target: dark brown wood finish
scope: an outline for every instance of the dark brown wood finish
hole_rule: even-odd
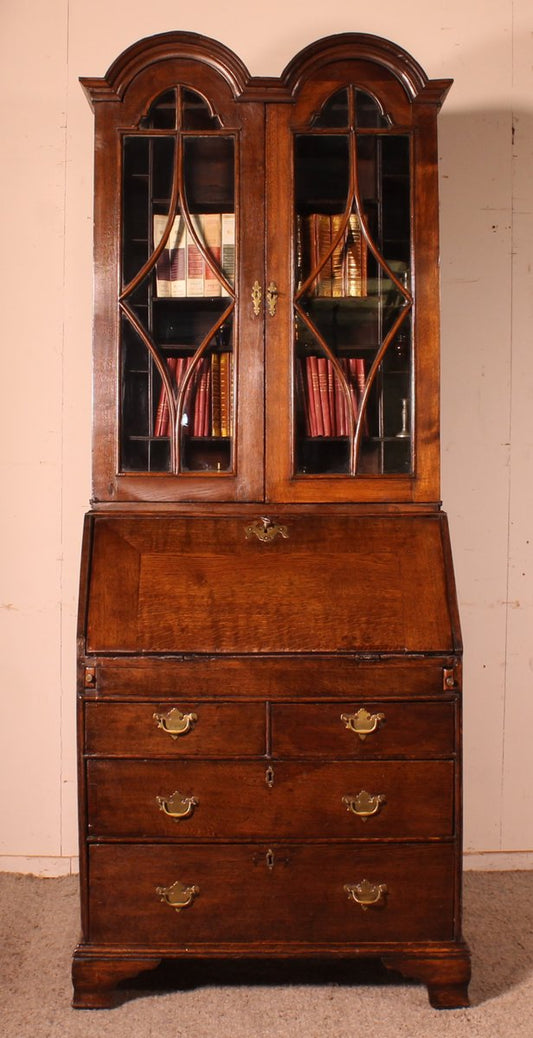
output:
[[[216,945],[238,945],[243,955],[251,945],[268,950],[284,944],[296,952],[303,946],[343,946],[425,940],[431,942],[451,941],[454,935],[454,906],[444,895],[453,877],[454,853],[452,845],[418,845],[356,846],[331,843],[322,845],[239,843],[216,846],[149,844],[139,845],[98,843],[90,847],[91,892],[90,899],[90,934],[92,941],[110,946],[125,943],[142,949],[183,951],[190,946],[202,946],[206,954],[215,952]],[[380,903],[366,910],[349,898],[344,886],[366,879],[387,887]],[[189,905],[179,912],[162,900],[157,888],[166,889],[177,881],[199,890]]]
[[[85,657],[86,666],[82,676],[84,692],[88,696],[95,692],[99,699],[139,699],[148,695],[166,697],[173,703],[178,695],[178,702],[189,699],[192,693],[205,698],[220,697],[223,689],[225,699],[246,699],[250,694],[273,700],[290,697],[298,699],[337,698],[341,689],[355,702],[384,696],[412,701],[429,696],[443,697],[443,691],[459,692],[461,687],[460,659],[456,656],[414,657],[386,657],[379,655],[379,668],[373,655],[367,654],[362,658],[354,654],[314,654],[310,656],[265,655],[258,656],[212,656],[186,657],[178,655],[167,657],[95,656]],[[451,686],[443,680],[444,673],[451,675]]]
[[[190,757],[261,756],[268,754],[282,759],[326,757],[363,760],[376,757],[416,758],[450,756],[454,754],[456,701],[437,702],[409,697],[408,702],[391,699],[370,699],[360,696],[352,699],[316,702],[300,699],[296,702],[227,701],[177,698],[133,703],[129,700],[114,702],[90,701],[85,704],[85,749],[88,755],[185,759]],[[379,727],[362,741],[346,724],[342,715],[357,713],[362,704],[370,714],[382,714]],[[185,735],[176,740],[160,726],[157,719],[176,709],[183,715],[194,714],[196,719]]]
[[[89,834],[97,838],[167,838],[173,840],[246,840],[391,839],[428,839],[449,838],[454,835],[453,800],[453,761],[353,762],[273,762],[267,767],[264,762],[131,761],[127,760],[89,760],[87,767]],[[380,799],[375,815],[357,814],[357,796],[363,790]],[[177,790],[181,794],[175,807],[172,798]]]
[[[469,954],[461,935],[461,638],[447,520],[439,505],[439,392],[438,229],[436,116],[451,81],[430,81],[412,57],[389,41],[362,34],[345,34],[318,41],[293,58],[280,78],[251,77],[240,59],[220,43],[194,33],[171,32],[140,41],[118,57],[104,78],[82,80],[96,115],[93,509],[85,519],[78,628],[78,710],[82,937],[73,958],[74,1007],[109,1007],[116,984],[167,959],[210,957],[381,957],[386,966],[426,984],[431,1004],[439,1008],[468,1005]],[[345,87],[353,99],[361,95],[383,115],[362,132],[383,142],[388,133],[409,140],[409,246],[409,276],[414,295],[410,367],[376,367],[375,377],[402,386],[409,377],[413,464],[362,466],[356,475],[299,469],[295,405],[295,139],[316,125],[316,115]],[[160,357],[155,328],[163,311],[186,324],[195,307],[218,315],[224,305],[202,297],[153,304],[154,273],[136,311],[156,346],[147,367],[128,330],[122,347],[119,297],[123,238],[132,206],[140,230],[131,247],[150,264],[152,214],[167,214],[165,193],[142,194],[154,170],[135,166],[123,198],[123,140],[152,141],[151,164],[160,142],[212,141],[218,135],[235,142],[236,271],[232,334],[235,392],[231,465],[220,444],[197,439],[192,468],[178,450],[170,467],[123,466],[119,445],[128,415],[154,407]],[[202,213],[212,184],[213,211],[232,206],[215,202],[223,170],[195,165],[203,190],[175,179],[173,201]],[[403,458],[380,396],[378,450]],[[171,327],[161,357],[195,349]],[[162,459],[166,449],[148,421],[147,451]],[[269,315],[264,293],[275,282],[276,313]],[[127,386],[123,377],[128,349],[135,358]],[[255,313],[251,291],[256,281],[263,296]],[[375,260],[375,284],[389,273]]]
[[[285,536],[267,544],[248,534],[249,520],[238,518],[161,518],[156,521],[142,518],[96,518],[92,554],[92,580],[87,632],[88,651],[215,653],[377,652],[393,654],[426,652],[453,653],[457,646],[453,643],[446,570],[443,561],[443,516],[333,519],[319,516],[284,520]],[[416,610],[406,610],[406,591],[416,587]],[[121,570],[120,586],[104,579],[113,566]]]
[[[264,110],[262,104],[236,104],[248,77],[243,67],[227,49],[217,44],[211,56],[195,34],[163,34],[158,47],[135,48],[130,61],[114,63],[105,81],[88,79],[82,81],[96,112],[95,188],[95,265],[93,501],[180,500],[260,500],[263,492],[263,399],[261,375],[263,356],[262,329],[250,306],[238,308],[236,323],[236,456],[232,473],[218,473],[206,480],[200,472],[182,474],[179,480],[161,473],[133,474],[119,470],[118,442],[121,419],[117,404],[120,363],[118,347],[120,317],[116,290],[120,259],[120,237],[115,230],[121,226],[121,147],[124,136],[142,133],[142,121],[156,98],[177,85],[206,97],[220,119],[222,129],[236,141],[236,227],[246,245],[237,250],[236,290],[249,293],[255,279],[260,277],[264,266],[262,220],[246,221],[246,211],[261,213],[263,196],[263,153],[258,147],[263,135]]]

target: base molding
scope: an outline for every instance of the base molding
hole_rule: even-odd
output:
[[[177,962],[192,958],[227,959],[236,958],[323,959],[339,961],[379,959],[386,968],[426,985],[430,1004],[437,1009],[465,1008],[469,1005],[468,988],[470,977],[470,953],[463,941],[446,945],[375,946],[351,948],[335,946],[328,948],[279,946],[275,949],[250,945],[216,950],[216,946],[176,950],[166,947],[158,949],[126,949],[98,948],[88,945],[79,945],[74,952],[72,968],[73,992],[72,1007],[82,1009],[110,1008],[115,1002],[115,989],[122,980],[133,979],[143,971],[156,969],[164,960]]]

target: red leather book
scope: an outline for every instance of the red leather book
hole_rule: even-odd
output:
[[[308,367],[310,387],[310,412],[312,416],[314,429],[312,436],[320,436],[324,435],[324,429],[320,399],[318,367],[318,358],[314,355],[308,357]]]
[[[154,424],[154,437],[169,436],[169,403],[166,388],[162,383]],[[169,357],[166,362],[168,367],[171,380],[172,382],[176,370],[177,358]]]
[[[319,399],[323,428],[322,435],[329,437],[332,435],[331,418],[329,407],[328,377],[327,368],[327,361],[325,357],[317,357]]]

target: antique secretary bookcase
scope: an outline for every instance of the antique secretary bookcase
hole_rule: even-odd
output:
[[[173,32],[143,40],[122,53],[103,78],[82,80],[96,117],[93,500],[85,521],[79,615],[79,747],[82,937],[74,955],[74,1006],[107,1007],[117,984],[169,958],[380,958],[386,966],[424,982],[435,1007],[466,1006],[470,959],[461,934],[461,642],[446,517],[439,507],[439,320],[436,119],[451,81],[431,81],[405,50],[377,37],[350,33],[319,40],[294,57],[280,78],[254,77],[227,47],[198,34]]]

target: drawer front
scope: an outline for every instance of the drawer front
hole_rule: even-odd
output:
[[[224,945],[270,943],[281,946],[376,943],[400,941],[447,941],[454,937],[454,848],[448,845],[391,846],[384,855],[383,847],[251,845],[196,846],[96,844],[90,848],[89,868],[91,880],[89,911],[89,940],[105,944],[154,947],[170,946],[174,951]],[[362,907],[358,900],[373,903]]]
[[[351,758],[385,757],[389,756],[428,757],[446,756],[454,753],[455,733],[455,704],[451,702],[435,702],[339,701],[324,703],[288,704],[276,703],[272,705],[272,752],[274,757],[296,757],[305,756]]]
[[[263,756],[266,751],[266,719],[264,703],[232,703],[200,702],[180,699],[173,702],[115,703],[91,702],[85,703],[85,750],[87,754],[127,756],[217,757],[226,756]]]
[[[85,687],[97,689],[99,696],[174,697],[189,699],[193,688],[195,697],[218,698],[222,693],[225,699],[260,697],[271,700],[347,696],[356,697],[407,696],[418,695],[443,697],[444,671],[455,667],[454,680],[456,686],[460,685],[460,669],[455,658],[364,661],[349,655],[336,656],[315,654],[311,656],[286,656],[209,656],[165,658],[131,657],[87,660],[90,671],[87,675]]]
[[[88,783],[89,831],[94,837],[125,836],[189,840],[274,839],[402,839],[452,837],[454,830],[454,766],[452,761],[336,763],[274,763],[267,776],[265,762],[145,762],[92,760],[87,763]]]

